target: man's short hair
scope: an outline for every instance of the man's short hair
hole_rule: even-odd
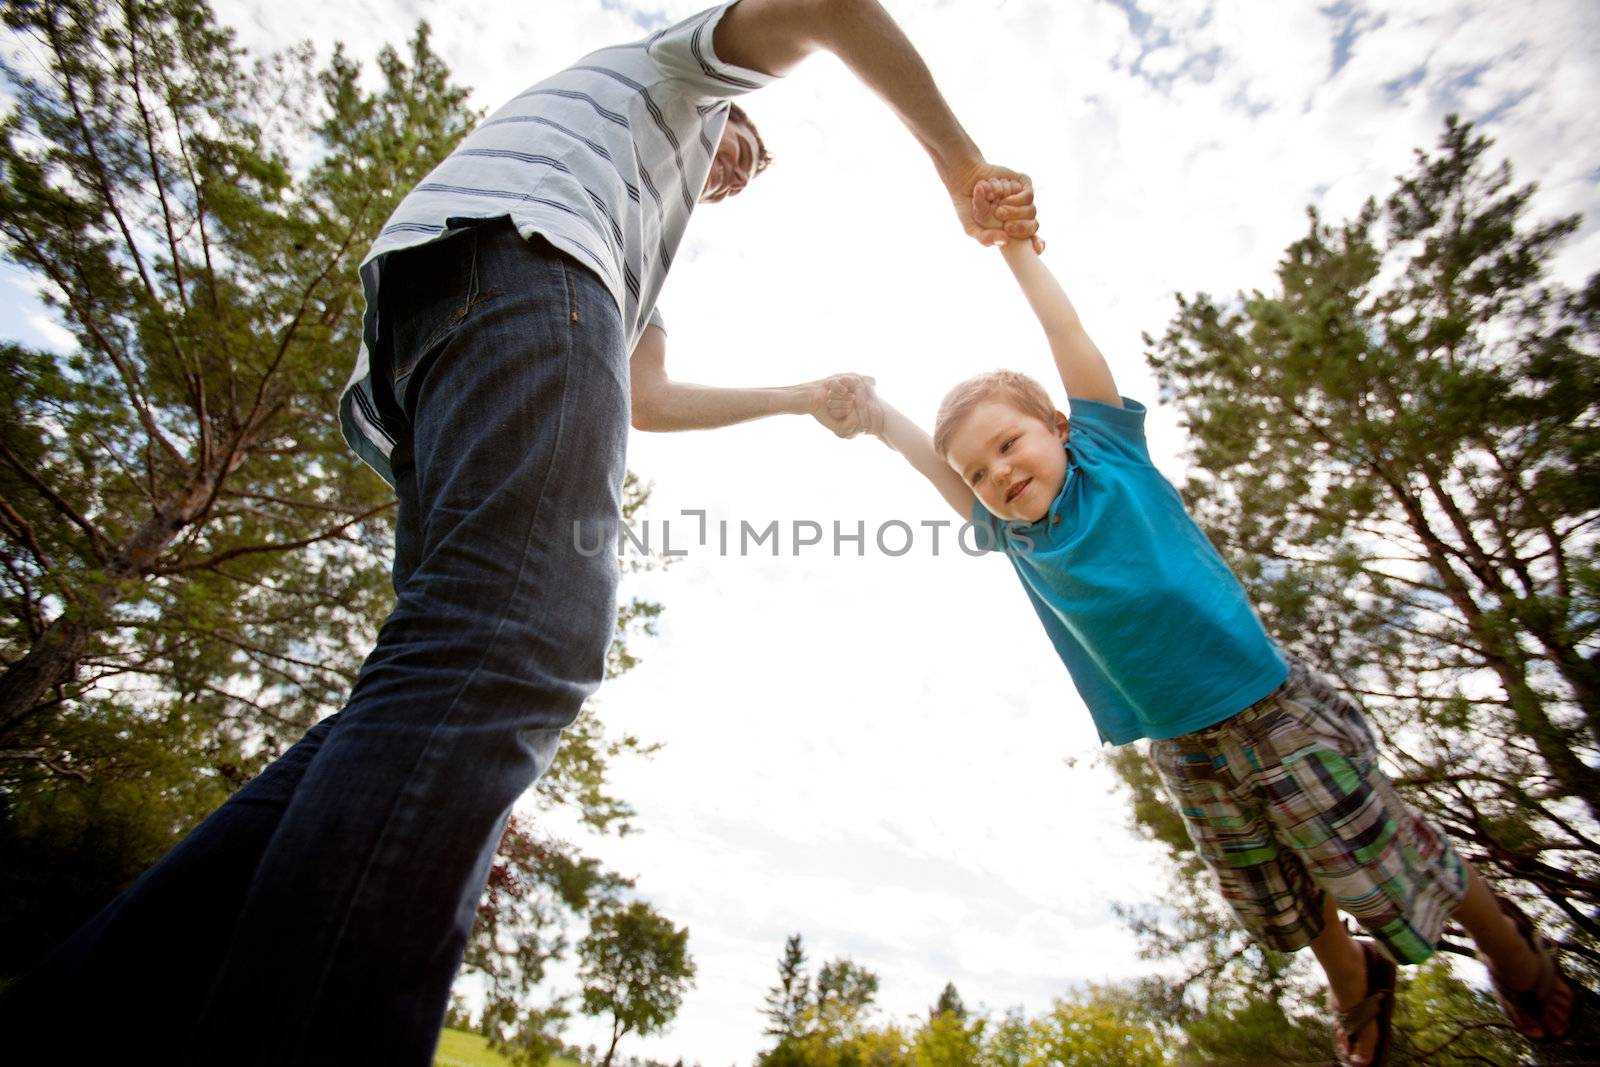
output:
[[[759,130],[744,110],[738,104],[729,102],[729,122],[739,122],[746,126],[754,136],[757,144],[757,155],[756,164],[751,177],[758,175],[764,171],[771,162],[772,158],[765,145]]]
[[[997,370],[975,376],[960,383],[950,390],[941,403],[935,422],[933,442],[936,453],[947,462],[950,441],[962,421],[980,404],[995,397],[1003,398],[1025,414],[1038,418],[1047,425],[1053,425],[1056,408],[1044,387],[1029,375],[1009,370]]]

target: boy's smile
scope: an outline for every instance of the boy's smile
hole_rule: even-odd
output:
[[[1065,481],[1067,462],[1062,445],[1068,434],[1067,417],[1056,411],[1053,426],[1025,413],[999,396],[979,403],[962,420],[950,438],[947,460],[993,515],[1002,520],[1035,522],[1043,518]]]

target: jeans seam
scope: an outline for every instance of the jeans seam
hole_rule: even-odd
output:
[[[563,376],[555,443],[550,466],[540,486],[524,538],[518,576],[497,617],[494,634],[486,644],[478,662],[468,674],[423,745],[406,778],[406,782],[390,809],[341,919],[339,930],[332,939],[313,1003],[319,1000],[356,907],[364,893],[372,868],[386,845],[395,822],[395,814],[413,788],[418,770],[429,762],[439,731],[449,724],[460,704],[463,694],[471,688],[501,631],[527,578],[530,546],[540,525],[550,485],[563,461],[568,428],[567,405],[572,387],[573,340],[568,330],[563,358]],[[301,1053],[316,1011],[307,1016],[296,1051]]]

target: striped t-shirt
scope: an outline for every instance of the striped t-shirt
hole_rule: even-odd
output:
[[[370,323],[380,281],[377,256],[440,237],[449,218],[491,218],[508,214],[524,238],[537,234],[590,269],[604,282],[617,301],[630,349],[654,315],[655,304],[710,168],[728,116],[727,99],[771,83],[773,76],[724,63],[713,52],[712,33],[731,3],[701,12],[638,41],[598,50],[524,91],[489,116],[400,203],[363,262],[361,273]],[[367,337],[340,403],[344,435],[354,449],[392,485],[387,459],[394,443],[377,417],[371,391]]]

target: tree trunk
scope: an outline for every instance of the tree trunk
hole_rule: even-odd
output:
[[[96,627],[72,615],[63,615],[52,623],[34,646],[0,676],[0,737],[4,737],[44,701],[47,694],[72,680]]]

